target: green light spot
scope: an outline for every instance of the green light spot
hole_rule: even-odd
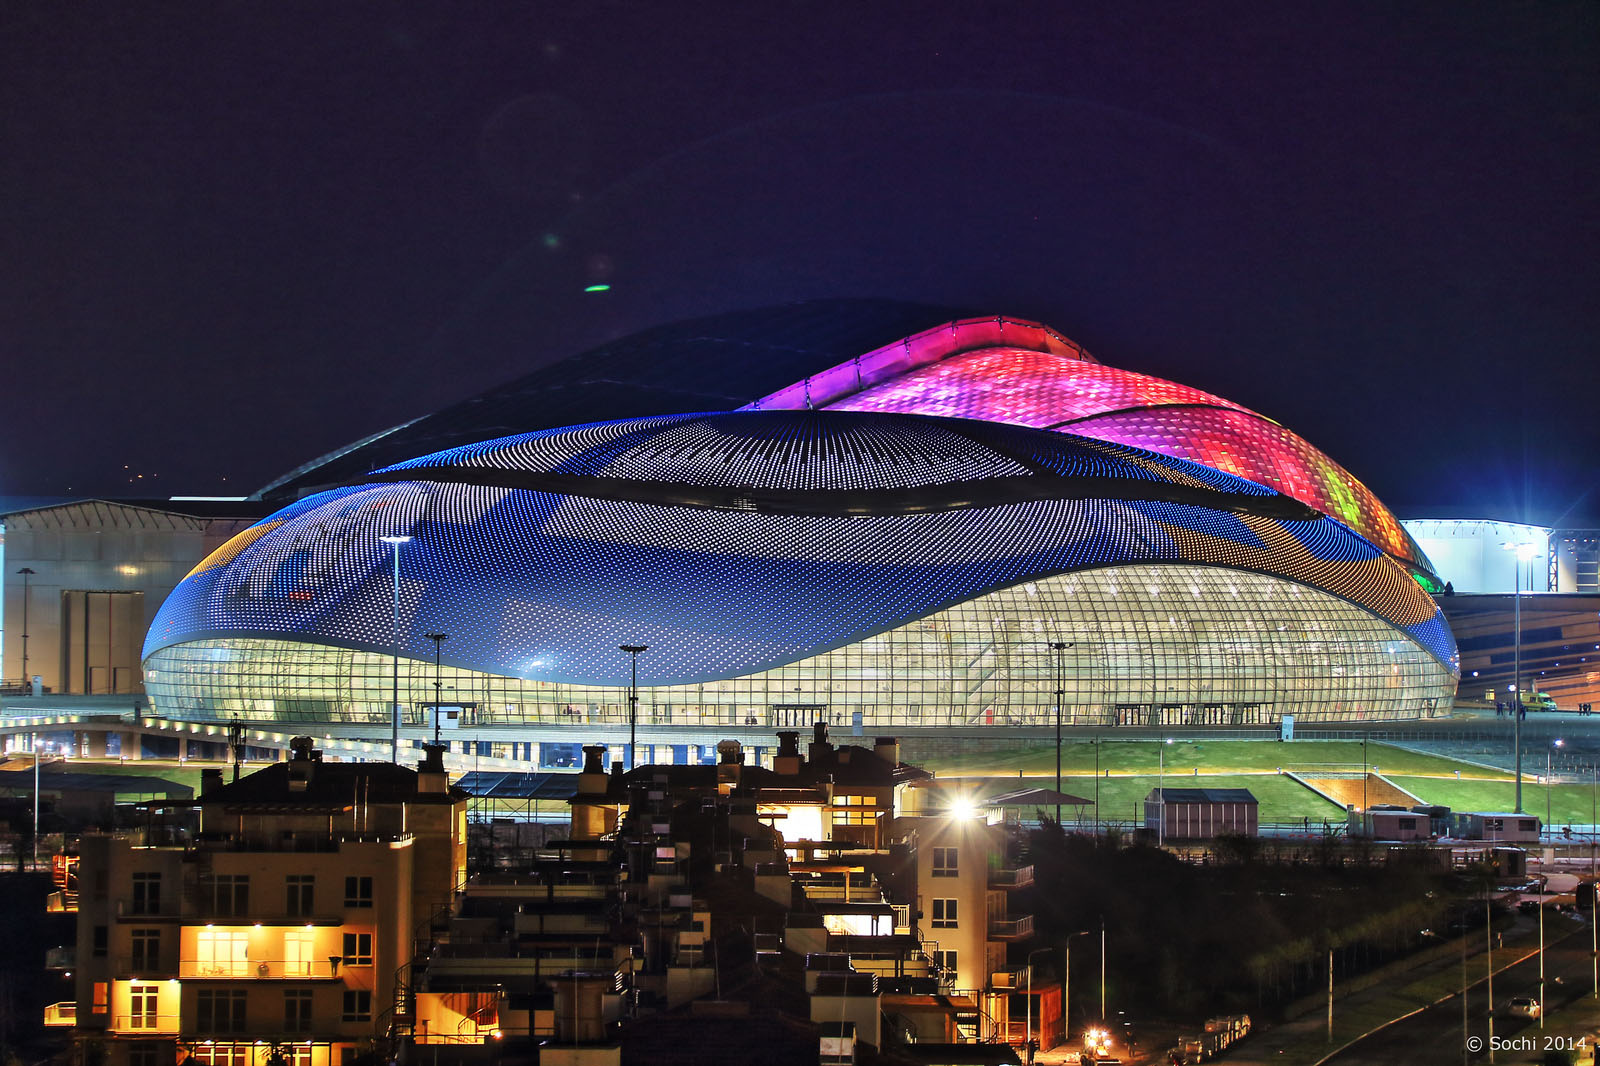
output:
[[[587,293],[610,291],[610,284],[593,284],[585,287],[583,291]]]

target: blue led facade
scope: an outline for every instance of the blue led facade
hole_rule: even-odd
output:
[[[1018,583],[1095,568],[1196,565],[1248,572],[1326,593],[1388,624],[1396,639],[1426,650],[1442,676],[1454,673],[1455,648],[1436,607],[1402,568],[1349,529],[1260,486],[1192,463],[1103,442],[997,424],[885,414],[772,411],[640,419],[529,434],[443,452],[376,472],[365,482],[308,497],[256,525],[199,565],[161,608],[145,646],[152,696],[162,701],[164,651],[189,644],[259,638],[388,654],[394,647],[392,552],[383,535],[409,535],[401,551],[401,655],[431,662],[430,631],[451,634],[442,657],[452,668],[563,685],[626,686],[625,642],[649,644],[651,686],[695,685],[755,674],[842,648]]]

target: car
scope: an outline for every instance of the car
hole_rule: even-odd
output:
[[[1508,1008],[1508,1013],[1512,1016],[1534,1019],[1539,1017],[1541,1009],[1538,999],[1532,996],[1521,995],[1511,997]]]

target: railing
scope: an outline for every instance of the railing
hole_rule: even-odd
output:
[[[186,959],[179,961],[179,977],[197,979],[232,979],[239,978],[293,980],[298,979],[331,979],[337,977],[344,961],[331,958],[318,960],[263,960],[221,961]]]
[[[202,854],[212,852],[338,852],[343,844],[377,843],[390,844],[412,840],[414,835],[408,832],[366,833],[336,830],[331,833],[323,832],[291,832],[278,835],[260,836],[203,835],[194,841],[190,851]]]
[[[1034,927],[1034,916],[1030,914],[1015,918],[1001,919],[991,919],[989,923],[989,938],[994,939],[1010,939],[1025,938],[1033,935]]]
[[[78,893],[74,891],[59,890],[49,893],[47,900],[47,912],[56,914],[65,913],[78,913]]]
[[[70,970],[75,968],[76,948],[72,946],[64,946],[48,949],[45,958],[46,970]]]
[[[51,1004],[45,1008],[43,1024],[48,1027],[70,1027],[76,1024],[76,1001],[65,1001]]]
[[[134,1034],[147,1033],[178,1033],[181,1017],[177,1014],[161,1014],[136,1012],[112,1015],[110,1028],[113,1032]]]
[[[1032,865],[1011,869],[990,869],[988,879],[989,887],[1011,889],[1025,887],[1032,884],[1034,879],[1034,869]]]
[[[119,898],[115,900],[115,913],[120,918],[137,918],[142,919],[175,918],[180,916],[181,910],[179,899],[175,895],[171,898],[165,898],[158,901],[154,908],[145,903],[135,907],[135,901],[130,897]]]

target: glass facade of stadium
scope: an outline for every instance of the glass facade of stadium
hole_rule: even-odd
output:
[[[822,721],[880,732],[919,727],[964,727],[963,731],[1053,726],[1059,687],[1064,722],[1070,726],[1271,724],[1290,714],[1307,721],[1412,719],[1448,713],[1456,682],[1453,669],[1395,627],[1336,596],[1276,577],[1212,566],[1166,564],[1101,567],[1032,580],[988,593],[866,639],[769,670],[695,684],[651,686],[649,651],[640,656],[639,725],[648,738],[651,727],[697,727],[764,732]],[[146,662],[148,692],[157,713],[178,719],[389,724],[397,659],[390,654],[274,638],[236,636],[187,641],[157,650]],[[461,708],[460,725],[539,727],[539,741],[560,741],[560,727],[571,727],[575,743],[594,725],[627,725],[629,689],[503,677],[445,665],[437,674],[439,705]],[[435,664],[430,660],[399,658],[401,715],[409,727],[430,727],[435,701]]]

